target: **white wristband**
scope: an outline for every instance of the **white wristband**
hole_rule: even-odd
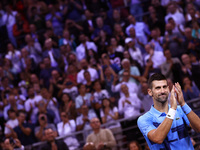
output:
[[[175,118],[176,110],[175,110],[171,108],[170,108],[167,115],[165,116],[168,118],[173,120]]]

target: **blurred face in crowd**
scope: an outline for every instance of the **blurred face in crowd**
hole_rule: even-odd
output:
[[[91,76],[89,72],[85,72],[84,75],[85,80],[87,81],[91,81]]]
[[[128,82],[130,78],[130,73],[128,71],[124,71],[126,72],[123,72],[122,76],[123,74],[122,78],[123,76],[123,81],[124,81]]]
[[[52,129],[48,128],[50,129],[46,129],[44,132],[46,138],[48,142],[53,142],[54,141],[56,136],[55,137],[55,133]]]
[[[192,37],[192,32],[191,28],[185,28],[185,34],[186,38],[191,39]]]
[[[61,115],[61,120],[65,123],[69,121],[68,116],[66,112],[61,112],[60,117]]]
[[[47,68],[51,67],[51,63],[49,58],[44,58],[44,62],[45,68]]]
[[[139,150],[139,148],[136,142],[131,142],[129,146],[129,149],[132,150]]]
[[[169,33],[171,33],[173,28],[172,29],[172,24],[171,23],[167,23],[165,29],[166,27],[166,31]]]
[[[25,121],[26,117],[25,113],[20,112],[18,116],[18,121],[22,123]]]
[[[28,93],[29,97],[32,97],[30,98],[34,97],[34,89],[33,88],[29,88]]]
[[[27,56],[29,55],[28,51],[24,48],[21,49],[21,54],[23,58],[29,57]]]
[[[31,83],[39,83],[39,80],[36,74],[31,74],[30,79]]]
[[[113,12],[113,19],[117,19],[115,20],[120,19],[120,12],[118,10],[114,9]]]
[[[86,38],[84,34],[82,34],[79,36],[79,40],[81,43],[85,43],[86,42]]]
[[[70,39],[70,34],[68,30],[64,30],[63,35],[64,38],[66,39]]]
[[[167,60],[170,60],[171,58],[171,54],[170,50],[166,50],[165,49],[164,54]]]
[[[102,28],[104,23],[103,24],[103,19],[100,17],[99,16],[96,20],[96,23],[99,28]]]
[[[36,33],[36,26],[34,24],[30,24],[29,29],[30,27],[30,32],[34,33],[35,31]]]
[[[92,118],[90,122],[90,124],[93,130],[99,130],[100,128],[101,123],[100,122],[98,118]]]
[[[135,24],[136,22],[135,17],[131,15],[129,15],[128,18],[129,23],[131,24]]]
[[[11,106],[15,105],[16,104],[16,100],[14,95],[9,95],[9,102]]]
[[[170,4],[168,7],[168,11],[173,14],[176,12],[176,6],[174,4]]]
[[[27,34],[25,37],[25,41],[28,43],[32,41],[32,38],[30,34]]]
[[[129,59],[130,57],[130,55],[128,51],[124,51],[123,53],[123,57]]]
[[[129,70],[130,66],[130,62],[127,60],[122,62],[122,66],[124,70]]]
[[[14,46],[10,43],[6,45],[8,46],[7,47],[8,51],[14,52]]]
[[[122,84],[121,86],[121,90],[124,94],[128,94],[129,93],[128,88],[126,84]]]
[[[61,100],[65,103],[69,101],[70,100],[68,94],[63,94],[61,99],[63,99]]]
[[[135,37],[136,36],[135,33],[135,29],[134,28],[130,28],[129,31],[130,37]]]
[[[53,79],[58,79],[60,76],[58,71],[57,70],[53,70],[51,73],[51,75]]]
[[[100,91],[101,89],[101,85],[99,81],[97,81],[94,83],[94,87],[95,91]]]
[[[79,88],[79,92],[81,95],[86,93],[86,88],[84,84],[81,84]]]
[[[184,65],[190,65],[190,58],[188,54],[183,54],[181,57],[181,59]]]
[[[82,105],[81,107],[81,111],[83,115],[88,115],[88,112],[89,110],[87,105]]]
[[[86,59],[82,59],[80,63],[82,68],[82,69],[86,70],[88,68],[88,64]]]
[[[46,40],[45,41],[45,46],[47,49],[51,49],[53,44],[52,41],[52,39],[50,38]]]
[[[123,32],[122,29],[121,25],[119,24],[115,24],[114,27],[115,32],[119,33]]]
[[[104,107],[109,107],[110,105],[110,101],[107,99],[103,99],[102,104]]]

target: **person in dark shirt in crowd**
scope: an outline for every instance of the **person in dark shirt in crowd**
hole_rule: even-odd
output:
[[[55,140],[56,135],[57,136],[54,131],[50,128],[47,128],[46,130],[45,128],[44,135],[46,138],[47,143],[46,143],[42,146],[41,146],[40,150],[68,150],[68,147],[61,138],[61,140]]]
[[[18,113],[18,117],[17,117],[19,125],[14,128],[14,130],[12,130],[13,134],[14,139],[15,138],[18,138],[21,142],[21,144],[25,146],[28,145],[33,144],[35,141],[35,137],[33,133],[33,125],[29,123],[28,123],[25,121],[26,117],[26,112],[22,110],[21,109]]]

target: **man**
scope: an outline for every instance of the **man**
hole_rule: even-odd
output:
[[[182,92],[181,87],[179,83],[175,83],[175,84],[172,88],[171,92],[170,101],[171,105],[168,105],[168,101],[169,89],[166,78],[161,74],[156,73],[151,76],[148,82],[149,87],[148,89],[148,93],[153,99],[154,104],[149,111],[138,119],[138,126],[145,138],[148,144],[150,149],[156,150],[165,149],[170,149],[174,150],[177,149],[181,149],[194,150],[192,143],[188,134],[186,124],[191,126],[195,131],[200,132],[200,123],[199,125],[200,119],[191,109],[185,102]],[[177,106],[177,100],[180,105],[181,106]]]
[[[68,148],[66,144],[65,144],[63,140],[57,140],[56,142],[55,138],[57,135],[51,128],[47,128],[46,130],[45,128],[44,135],[46,138],[47,143],[40,148],[40,150],[51,150],[49,149],[56,150],[68,150]]]
[[[87,143],[90,142],[94,143],[95,147],[99,150],[109,149],[109,148],[111,149],[116,146],[116,142],[114,137],[112,133],[109,129],[101,129],[100,127],[101,123],[100,125],[100,120],[97,118],[92,118],[90,122],[90,124],[93,130],[93,133],[92,133],[88,136],[86,141]]]

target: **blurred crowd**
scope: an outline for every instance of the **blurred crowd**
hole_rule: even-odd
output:
[[[24,146],[30,145],[39,141],[46,141],[47,137],[44,132],[46,128],[51,128],[55,136],[63,136],[78,131],[91,129],[90,120],[97,117],[102,124],[108,123],[107,128],[114,132],[121,131],[121,128],[126,128],[136,124],[136,118],[150,109],[153,102],[147,91],[148,87],[147,80],[154,73],[163,73],[167,78],[170,89],[174,82],[181,83],[185,100],[191,100],[200,96],[200,6],[199,0],[117,0],[0,0],[0,7],[0,114],[1,136],[7,138],[14,138]],[[74,135],[63,140],[71,150],[82,146]],[[114,120],[133,117],[120,124]],[[190,107],[194,109],[199,107],[200,103],[197,102]],[[90,132],[82,134],[82,139],[86,139]],[[129,135],[125,133],[127,140],[133,140]],[[138,139],[136,134],[134,140]]]

